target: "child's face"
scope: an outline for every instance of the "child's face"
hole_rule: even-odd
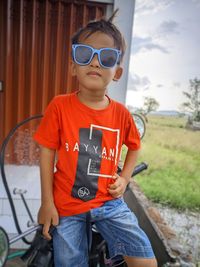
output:
[[[80,84],[80,90],[83,89],[87,89],[95,91],[104,90],[106,90],[108,84],[114,79],[114,80],[118,80],[121,76],[122,72],[122,68],[118,65],[113,66],[115,67],[109,68],[103,68],[99,63],[97,54],[95,54],[91,62],[87,65],[82,66],[77,64],[73,62],[72,69],[72,74],[77,76],[78,79]],[[90,46],[96,49],[105,48],[116,48],[114,44],[114,40],[109,35],[99,32],[97,32],[84,39],[84,36],[80,38],[79,43]]]

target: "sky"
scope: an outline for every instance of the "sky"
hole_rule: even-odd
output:
[[[200,0],[136,0],[135,11],[133,26],[133,32],[129,70],[128,90],[127,93],[126,104],[138,108],[142,107],[144,103],[144,97],[154,97],[159,103],[159,110],[176,110],[180,111],[181,104],[187,101],[186,97],[183,95],[183,91],[189,91],[189,80],[196,77],[200,79]]]

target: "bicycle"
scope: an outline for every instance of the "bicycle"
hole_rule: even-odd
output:
[[[36,166],[38,170],[34,170],[38,175],[33,179],[35,184],[39,179],[39,146],[32,140],[32,136],[36,129],[43,115],[36,115],[25,120],[16,125],[10,132],[3,142],[0,153],[1,173],[3,182],[9,201],[14,221],[18,234],[15,238],[8,240],[8,244],[12,244],[21,239],[26,244],[30,246],[27,252],[23,255],[17,252],[17,256],[22,256],[23,259],[29,261],[28,266],[35,266],[39,267],[38,263],[34,263],[34,255],[37,255],[36,251],[43,250],[45,257],[38,256],[39,261],[47,256],[52,254],[52,246],[48,241],[46,244],[42,237],[42,228],[36,223],[28,205],[27,201],[24,196],[27,190],[24,185],[29,186],[28,185],[32,180],[29,181],[25,174],[25,179],[21,182],[22,188],[16,188],[15,179],[18,183],[23,177],[22,172],[19,172],[19,178],[17,172],[21,165],[25,168],[28,166],[31,168]],[[109,257],[106,244],[98,232],[94,224],[92,227],[92,243],[89,260],[90,262],[90,267],[100,267],[111,266],[107,259]],[[16,198],[20,198],[23,204],[29,218],[27,225],[28,229],[22,230],[17,213],[17,208],[14,199]],[[134,175],[147,168],[147,164],[143,163],[135,168]],[[33,232],[36,232],[35,236],[32,240],[26,238]],[[14,170],[10,173],[10,168],[14,166]],[[51,262],[50,264],[45,266],[53,266]],[[15,256],[14,255],[10,255],[11,258]],[[8,181],[12,179],[12,183]],[[117,171],[120,172],[120,167]],[[13,171],[15,175],[13,177]]]
[[[36,115],[21,122],[13,128],[3,142],[0,153],[0,164],[2,179],[10,205],[14,221],[18,234],[13,238],[9,240],[5,231],[0,226],[0,267],[4,266],[8,258],[17,257],[22,257],[27,263],[27,267],[53,267],[52,250],[52,244],[43,238],[42,233],[42,227],[36,223],[28,205],[27,201],[24,196],[26,192],[26,187],[34,181],[34,185],[39,179],[39,147],[32,139],[33,134],[43,115]],[[131,189],[127,186],[127,190],[124,195],[125,200],[129,207],[136,215],[141,226],[151,238],[152,246],[154,247],[155,254],[160,266],[167,262],[174,261],[173,256],[161,238],[156,232],[150,220],[146,216],[146,222],[144,219],[146,215],[145,210],[142,209],[140,205],[136,206],[135,207],[136,197]],[[106,267],[115,266],[124,267],[127,265],[124,262],[114,263],[109,259],[109,255],[106,243],[93,224],[92,231],[92,245],[89,254],[89,267]],[[21,223],[18,217],[17,208],[13,199],[17,197],[21,200],[27,213],[29,218],[26,229],[22,229]],[[19,240],[24,240],[22,241],[30,247],[26,251],[26,253],[19,251],[15,254],[8,255],[9,246]],[[25,173],[25,175],[21,172],[19,173],[19,177],[17,177],[17,171],[20,167],[21,164],[24,168],[35,168],[34,171],[35,176],[34,180]],[[133,176],[137,174],[148,167],[146,163],[143,163],[135,168]],[[16,190],[16,180],[21,182],[22,188]],[[33,239],[28,238],[33,232],[35,235]],[[11,168],[14,162],[15,164],[15,168]],[[32,192],[35,198],[35,192]],[[25,179],[23,180],[23,175]],[[31,190],[33,190],[31,185]]]
[[[42,225],[37,225],[9,240],[8,236],[5,230],[1,226],[0,229],[0,267],[4,266],[8,258],[9,246],[19,240],[24,238],[32,233],[36,231],[36,235],[31,243],[29,248],[26,252],[21,254],[21,256],[19,252],[16,256],[19,257],[20,255],[22,259],[27,262],[28,267],[54,267],[53,260],[53,251],[52,242],[45,239],[42,235]],[[92,239],[91,248],[89,252],[89,267],[113,267],[118,266],[125,267],[126,265],[124,261],[114,262],[109,259],[109,255],[106,242],[102,237],[96,228],[94,223],[91,228],[92,232]],[[149,166],[145,163],[141,163],[135,167],[132,177],[136,175],[147,168]],[[26,202],[25,198],[23,198],[23,203],[25,204],[27,211],[30,217],[31,212]],[[52,227],[49,232],[53,231]],[[9,257],[12,258],[12,253]],[[118,171],[121,171],[119,167]]]

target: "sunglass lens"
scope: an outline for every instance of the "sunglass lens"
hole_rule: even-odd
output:
[[[84,65],[88,64],[91,58],[92,54],[92,49],[88,47],[84,46],[77,46],[75,50],[75,55],[74,53],[75,59],[79,64],[83,64]]]
[[[101,64],[105,67],[109,68],[114,66],[116,64],[118,55],[117,56],[117,51],[109,49],[103,49],[100,54]]]

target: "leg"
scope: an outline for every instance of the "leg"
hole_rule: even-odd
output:
[[[80,214],[80,215],[65,217],[61,217],[58,225],[53,233],[53,239],[54,261],[55,267],[70,267],[74,266],[79,267],[88,267],[88,249],[86,229],[85,214]]]
[[[137,219],[127,206],[123,199],[119,199],[115,200],[106,202],[102,208],[104,210],[101,212],[97,212],[97,214],[103,214],[102,219],[98,218],[98,219],[95,223],[99,231],[107,242],[109,250],[109,254],[112,259],[113,260],[121,258],[121,260],[123,255],[129,267],[142,267],[144,266],[153,267],[157,266],[154,254],[149,240],[143,230],[139,227]],[[96,221],[95,214],[95,209],[90,213],[94,215],[93,217]]]
[[[140,258],[132,257],[124,256],[124,260],[125,260],[128,266],[129,267],[142,267],[140,266],[145,267],[157,267],[157,262],[155,258],[148,259]]]

